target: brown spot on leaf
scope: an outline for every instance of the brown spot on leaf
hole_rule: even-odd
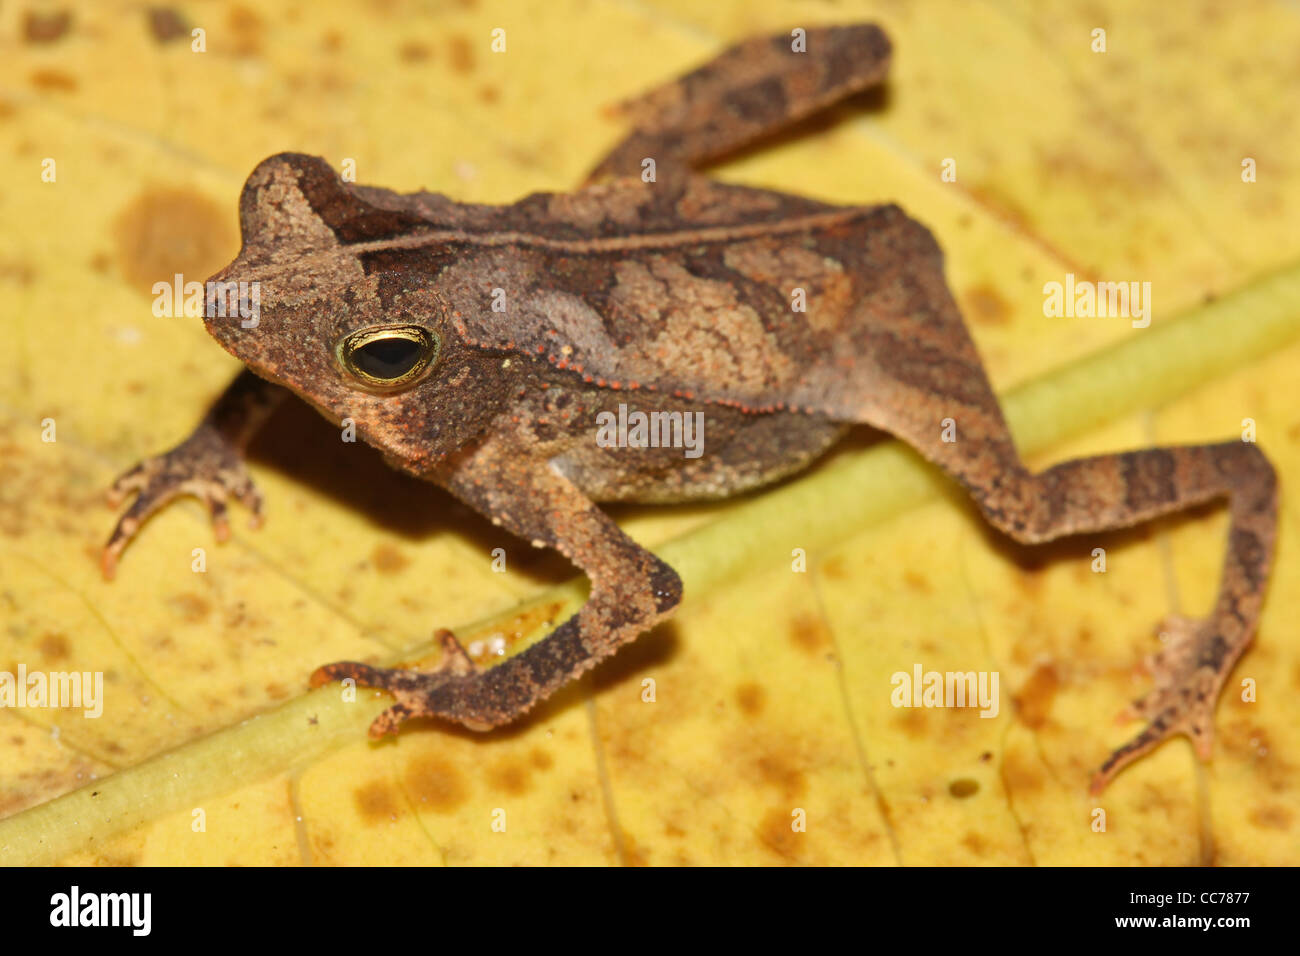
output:
[[[59,660],[67,657],[69,652],[69,645],[67,637],[60,633],[46,633],[40,640],[37,646],[39,651],[46,659]]]
[[[499,98],[499,91],[497,87],[489,84],[485,84],[478,89],[478,97],[480,101],[488,105],[495,104]]]
[[[1013,794],[1020,794],[1041,789],[1044,783],[1043,773],[1037,765],[1028,763],[1014,752],[1009,752],[1004,756],[1001,771],[1003,782],[1007,791]]]
[[[325,863],[333,861],[334,857],[335,841],[333,835],[323,827],[316,827],[311,831],[310,839],[312,858],[314,862]]]
[[[192,191],[170,188],[150,187],[139,194],[119,215],[115,223],[116,255],[119,268],[128,282],[142,292],[152,295],[152,286],[158,282],[172,282],[175,274],[181,274],[185,280],[201,282],[230,260],[238,248],[238,237],[230,211],[219,207],[206,197]]]
[[[412,795],[413,800],[420,809],[427,808],[439,813],[449,813],[463,804],[467,798],[465,782],[459,770],[443,759],[432,757],[425,757],[412,762],[406,772],[406,784]]]
[[[962,839],[963,846],[970,850],[972,854],[978,857],[985,856],[989,847],[981,835],[975,832],[968,832]]]
[[[806,790],[806,778],[800,769],[792,765],[787,758],[776,754],[767,754],[758,758],[756,765],[759,780],[763,783],[779,788],[785,798],[796,798]]]
[[[790,629],[790,639],[795,646],[810,654],[818,653],[829,645],[829,636],[821,619],[813,614],[803,614],[791,620]]]
[[[37,268],[30,263],[20,260],[0,260],[0,281],[7,282],[13,282],[22,287],[27,287],[32,284],[37,274]]]
[[[533,767],[539,770],[544,771],[549,770],[553,765],[554,761],[550,754],[539,748],[534,748],[530,754],[530,761]]]
[[[175,9],[168,7],[156,6],[148,8],[147,15],[149,28],[152,35],[157,42],[161,44],[189,35],[190,31],[185,21]]]
[[[834,555],[824,561],[821,565],[821,571],[828,579],[835,580],[843,580],[847,577],[847,573],[842,556],[838,555]]]
[[[910,737],[919,739],[928,736],[930,729],[926,713],[922,708],[910,707],[901,710],[893,722],[905,734]]]
[[[376,569],[382,573],[393,574],[401,571],[409,565],[409,560],[391,544],[383,543],[376,546],[372,554],[372,561]]]
[[[792,829],[793,818],[792,809],[773,809],[765,815],[758,828],[764,846],[786,860],[791,861],[797,860],[801,849],[801,840],[802,834]]]
[[[749,682],[737,687],[735,693],[737,704],[746,715],[754,716],[761,712],[764,706],[766,693],[763,687],[757,683]]]
[[[420,63],[429,60],[433,54],[431,48],[425,44],[418,41],[408,41],[401,45],[398,52],[399,58],[405,63]]]
[[[1261,760],[1271,754],[1273,750],[1268,733],[1264,728],[1248,720],[1236,720],[1221,726],[1216,737],[1226,753],[1237,759]]]
[[[1279,804],[1264,804],[1254,808],[1250,814],[1251,823],[1255,826],[1264,829],[1289,830],[1292,822],[1292,811],[1286,807]]]
[[[624,854],[624,859],[627,866],[634,867],[644,867],[650,865],[646,851],[639,846],[631,835],[623,830],[622,839]]]
[[[227,262],[238,246],[237,235],[228,212],[203,196],[186,190],[151,187],[142,192],[119,215],[115,223],[117,264],[127,281],[143,292],[151,294],[154,283],[161,281],[172,282],[175,274],[180,273],[187,281],[201,281]]]
[[[1020,692],[1014,699],[1020,719],[1030,728],[1036,730],[1041,728],[1048,720],[1055,695],[1061,683],[1051,664],[1045,663],[1039,665],[1026,682]]]
[[[457,34],[448,38],[450,65],[454,72],[464,74],[472,72],[475,62],[473,50],[470,42],[465,36]]]
[[[931,593],[932,589],[929,580],[922,574],[912,569],[908,569],[904,572],[903,579],[904,583],[910,589],[919,593],[927,594]]]
[[[978,792],[980,788],[978,781],[968,778],[962,778],[951,781],[949,785],[949,793],[954,797],[960,799],[964,799],[972,796]]]
[[[527,767],[515,761],[505,761],[489,769],[487,773],[489,784],[495,791],[502,791],[511,796],[520,796],[528,792],[530,785],[529,771]]]
[[[27,10],[24,15],[23,32],[25,41],[30,44],[48,44],[57,41],[67,33],[71,26],[72,18],[70,11],[65,10],[47,11]]]
[[[230,35],[234,42],[234,52],[237,56],[244,57],[260,55],[263,26],[262,20],[254,11],[242,6],[235,6],[230,8],[227,22]]]
[[[338,30],[331,30],[323,34],[320,42],[323,50],[328,53],[336,53],[340,51],[344,44],[344,37]]]
[[[30,80],[32,85],[39,90],[49,92],[73,92],[77,90],[79,85],[75,76],[59,70],[51,69],[37,69],[31,75]]]
[[[372,781],[354,791],[354,798],[359,813],[365,822],[372,823],[394,820],[399,812],[399,800],[392,787],[385,781]]]
[[[1006,323],[1011,313],[1010,306],[996,289],[989,285],[983,284],[967,290],[963,298],[967,307],[964,311],[976,321],[991,325],[1001,325]]]
[[[210,611],[210,604],[206,599],[196,594],[186,593],[173,596],[166,601],[169,607],[187,623],[196,623],[206,617]]]

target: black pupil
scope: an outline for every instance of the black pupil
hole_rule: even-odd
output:
[[[423,350],[419,343],[402,336],[372,341],[357,349],[353,354],[353,360],[359,370],[376,379],[393,379],[398,378],[410,371],[420,359]]]

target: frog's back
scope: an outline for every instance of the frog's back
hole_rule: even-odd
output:
[[[665,392],[755,411],[795,408],[833,413],[835,392],[868,385],[881,349],[900,351],[917,347],[975,353],[954,310],[933,310],[933,289],[919,289],[920,276],[941,275],[941,254],[930,233],[895,206],[845,207],[776,192],[720,184],[695,176],[674,191],[623,179],[570,194],[538,194],[515,204],[509,256],[532,264],[521,307],[495,314],[485,310],[465,319],[469,337],[478,342],[510,344],[597,384]]]

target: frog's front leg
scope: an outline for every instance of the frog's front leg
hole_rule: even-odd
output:
[[[116,508],[133,491],[139,495],[122,515],[104,547],[101,558],[103,576],[112,579],[121,553],[146,519],[179,496],[192,495],[204,502],[210,511],[218,540],[224,540],[229,534],[225,501],[231,494],[253,511],[255,525],[260,519],[262,501],[244,465],[243,450],[248,441],[287,392],[245,369],[231,382],[187,440],[166,453],[144,460],[117,478],[109,493],[109,505]]]
[[[655,159],[658,177],[701,167],[813,114],[853,94],[884,82],[892,52],[886,33],[872,23],[811,28],[750,39],[734,45],[703,66],[620,106],[618,111],[632,120],[634,129],[591,171],[589,182],[617,176],[642,176],[644,159]]]
[[[441,668],[432,672],[377,668],[352,661],[327,665],[313,674],[313,686],[346,678],[391,692],[397,702],[373,722],[369,732],[376,737],[396,731],[403,721],[415,717],[442,717],[479,730],[508,723],[672,613],[681,600],[681,582],[675,571],[633,541],[551,462],[529,450],[528,440],[510,434],[490,437],[460,458],[437,479],[452,492],[503,527],[537,546],[555,547],[588,575],[591,583],[590,597],[581,609],[540,642],[494,666],[477,670],[449,632],[442,632],[445,652]]]

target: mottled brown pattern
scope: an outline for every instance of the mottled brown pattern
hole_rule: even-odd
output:
[[[508,722],[672,613],[682,596],[678,574],[629,539],[594,503],[603,500],[678,501],[735,494],[803,468],[851,423],[870,424],[907,441],[966,487],[990,523],[1024,543],[1125,526],[1213,499],[1228,498],[1232,523],[1219,600],[1204,622],[1172,617],[1161,626],[1168,639],[1152,663],[1155,688],[1132,708],[1149,725],[1103,764],[1093,789],[1172,734],[1185,733],[1209,756],[1214,702],[1256,627],[1275,541],[1276,485],[1271,465],[1254,445],[1239,442],[1130,452],[1061,463],[1035,476],[1022,464],[944,276],[941,250],[931,234],[896,206],[838,207],[787,194],[711,182],[692,170],[884,78],[889,42],[873,25],[809,29],[806,53],[793,53],[789,34],[746,41],[698,70],[625,106],[634,130],[594,171],[591,183],[570,194],[535,194],[505,206],[462,204],[430,192],[407,194],[342,183],[323,159],[288,153],[268,158],[251,173],[239,202],[243,244],[239,256],[214,279],[262,284],[261,321],[251,330],[234,318],[208,317],[208,331],[248,367],[186,443],[124,475],[116,489],[140,491],[103,552],[106,574],[143,519],[180,493],[205,498],[221,532],[229,493],[258,508],[239,450],[273,403],[290,390],[336,421],[347,416],[391,464],[436,482],[525,541],[560,551],[591,578],[589,602],[544,640],[492,667],[479,668],[447,631],[442,666],[432,674],[343,662],[318,670],[315,683],[346,677],[391,691],[397,701],[371,727],[372,734],[391,733],[412,716],[440,716],[479,729]],[[596,416],[622,406],[635,411],[704,414],[708,445],[702,457],[688,459],[679,448],[611,448],[595,442]],[[358,334],[408,346],[411,372],[369,377],[342,346]],[[1035,708],[1032,681],[1020,703],[1027,722],[1048,720],[1048,693]],[[820,653],[822,638],[796,624],[795,643]],[[657,160],[654,181],[639,178],[644,157]],[[901,718],[904,728],[925,729],[919,712]],[[793,308],[795,288],[806,294],[806,311]],[[741,705],[754,710],[762,697],[746,692]],[[957,440],[940,437],[949,418]]]

